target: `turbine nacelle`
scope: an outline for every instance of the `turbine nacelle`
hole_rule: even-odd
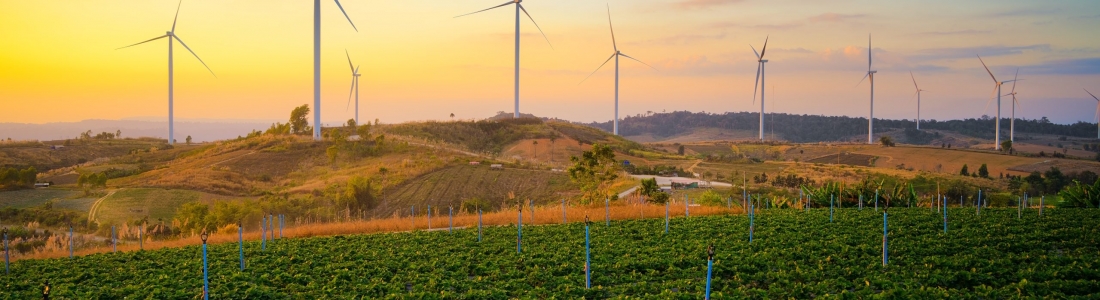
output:
[[[166,36],[170,36],[168,37],[174,36],[174,33],[171,31],[167,31],[166,34]]]

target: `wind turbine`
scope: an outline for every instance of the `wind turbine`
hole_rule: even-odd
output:
[[[920,95],[923,90],[919,88],[919,86],[915,80],[915,76],[913,76],[912,72],[910,72],[916,90],[915,94],[917,98],[917,110],[916,129],[920,131],[919,123],[920,125],[920,107],[921,99]]]
[[[1087,93],[1091,96],[1098,102],[1097,104],[1096,115],[1096,119],[1098,122],[1098,139],[1100,139],[1100,98],[1094,95],[1090,92],[1085,89],[1086,93]]]
[[[351,91],[349,91],[349,95],[348,106],[350,106],[351,98],[353,92],[354,94],[356,107],[355,114],[355,122],[358,127],[359,123],[359,92],[358,94],[359,86],[358,82],[361,74],[358,73],[358,66],[354,66],[350,58],[350,54],[345,50],[348,59],[349,65],[352,73],[352,77]]]
[[[314,0],[314,90],[314,131],[313,136],[316,141],[321,140],[321,94],[320,90],[321,62],[320,52],[321,42],[321,24],[320,22],[321,0]],[[338,0],[333,0],[356,32],[359,32]]]
[[[173,112],[174,92],[173,41],[173,39],[179,42],[183,46],[192,54],[207,68],[210,73],[216,77],[212,71],[175,33],[176,22],[178,19],[178,14],[183,1],[181,0],[177,7],[177,11],[173,21],[172,28],[164,35],[131,45],[115,49],[116,50],[135,46],[168,37],[168,110],[169,126],[168,145],[174,145],[174,116]]]
[[[521,4],[522,0],[513,0],[496,6],[481,10],[457,16],[455,18],[466,16],[510,5],[515,4],[516,8],[515,27],[515,56],[514,95],[515,103],[514,118],[520,118],[519,105],[519,79],[520,57],[520,12],[522,11],[532,22],[544,37],[548,43],[553,48],[545,34]]]
[[[1013,81],[1013,85],[1010,93],[1003,96],[1007,96],[1011,95],[1013,104],[1011,109],[1010,130],[1010,141],[1014,141],[1014,131],[1015,109],[1016,107],[1020,105],[1016,97],[1017,93],[1014,91],[1015,87],[1017,81],[1019,81],[1018,77],[1018,73],[1019,69],[1017,69],[1016,74]]]
[[[998,81],[986,65],[979,55],[978,57],[983,66],[987,71],[995,83],[995,87],[993,91],[997,98],[997,109],[995,127],[995,150],[1001,150],[1000,139],[1000,123],[1001,101],[1001,86],[1005,83],[1013,82],[1016,80],[1008,81]],[[992,100],[992,94],[991,97],[987,102],[988,107],[988,102]]]
[[[615,107],[614,111],[613,134],[618,135],[619,121],[618,115],[619,91],[619,57],[622,56],[636,61],[656,70],[655,68],[639,60],[629,56],[623,53],[617,49],[617,45],[614,36],[613,27],[611,24],[610,10],[608,5],[609,28],[610,28],[614,51],[612,55],[592,73],[580,82],[582,83],[593,75],[614,57],[615,61]]]
[[[873,144],[873,129],[874,95],[874,75],[878,72],[871,69],[872,62],[871,49],[871,37],[869,34],[868,43],[868,69],[867,73],[857,86],[865,80],[870,79],[870,109],[868,133],[868,144]]]
[[[765,64],[769,61],[763,58],[766,51],[766,46],[770,36],[766,38],[763,48],[758,54],[753,46],[750,43],[750,47],[754,52],[758,60],[758,69],[756,83],[754,83],[754,96],[753,104],[755,104],[756,92],[759,91],[761,103],[761,108],[759,118],[759,138],[762,142],[764,139],[764,92]]]

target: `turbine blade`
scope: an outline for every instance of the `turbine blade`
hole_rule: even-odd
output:
[[[753,106],[755,103],[755,99],[758,91],[760,79],[761,71],[763,64],[762,62],[758,62],[758,69],[756,75],[756,80],[754,84],[754,91]]]
[[[978,57],[983,66],[987,71],[991,77],[995,82],[998,82],[994,75],[992,73],[988,68],[984,62],[980,57],[980,55],[976,57]]]
[[[868,71],[870,71],[872,67],[872,55],[871,40],[871,36],[869,33],[868,40]]]
[[[1018,76],[1019,68],[1018,68],[1014,77],[1013,82],[1012,88],[1010,93],[1014,95],[1012,96],[1015,97],[1015,93],[1014,90],[1016,85],[1016,81],[1018,81]]]
[[[866,80],[869,76],[872,73],[868,72],[868,73],[864,75],[866,76],[862,78],[860,82],[856,85],[857,87],[862,84],[862,82]]]
[[[611,34],[613,41],[613,49],[618,52],[617,47],[617,42],[616,42],[612,24],[609,6],[609,4],[608,3],[607,8],[608,12],[609,26]]]
[[[1100,98],[1099,98],[1096,96],[1092,94],[1090,94],[1092,93],[1086,90],[1088,89],[1084,89],[1086,92],[1087,93],[1099,102],[1100,102]]]
[[[991,96],[990,97],[987,101],[985,108],[984,108],[982,113],[985,114],[988,110],[990,104],[993,99],[996,95],[997,90],[997,86],[995,86],[991,92]]]
[[[456,16],[453,18],[456,18],[474,14],[490,10],[509,5],[514,3],[516,2],[510,1],[503,4],[492,7],[474,12]]]
[[[356,70],[350,58],[350,55],[346,49],[345,48],[345,52],[348,60],[349,66],[349,70],[350,68],[353,72],[353,75],[356,71]]]
[[[339,1],[340,0],[334,0],[336,4],[341,11],[349,22],[355,31],[358,32],[357,28],[350,18],[350,17],[346,12]]]
[[[164,35],[154,38],[141,42],[127,46],[126,46],[114,49],[117,50],[134,46],[145,43],[149,42],[163,38],[168,37],[168,35]]]
[[[750,49],[751,47],[753,51],[755,56],[756,56],[758,60],[761,60],[761,56],[760,55],[750,43]]]
[[[359,75],[358,71],[360,67],[361,66],[356,66],[353,72],[353,74],[358,75]]]
[[[917,84],[916,80],[915,82],[915,77],[911,71],[910,70],[912,80],[916,89],[917,90],[919,91],[920,90],[918,85]]]
[[[174,32],[176,27],[176,22],[178,19],[178,15],[180,8],[182,4],[182,0],[180,0],[180,1],[177,7],[177,11],[174,18],[172,27],[171,31]]]
[[[636,61],[653,69],[656,71],[660,71],[659,70],[652,66],[643,62],[642,61],[627,55],[622,53],[619,53],[619,55],[623,56],[632,60]]]
[[[589,75],[583,80],[579,83],[577,84],[579,85],[581,84],[593,75],[600,69],[605,65],[613,58],[619,53],[614,53],[616,54],[613,54],[602,64],[593,72]]]
[[[766,40],[762,49],[760,53],[760,59],[763,59],[765,55],[766,51],[767,44],[770,37],[771,36],[766,36]]]
[[[1013,93],[1013,101],[1016,106],[1022,109],[1022,106],[1018,100],[1015,93],[1014,95]]]
[[[352,76],[352,80],[351,85],[349,92],[348,103],[346,107],[346,111],[350,108],[350,104],[354,91],[356,83],[356,77],[354,76]]]
[[[518,4],[517,5],[532,22],[544,37],[548,44],[553,50],[554,48],[553,46],[550,42],[548,38],[545,34],[541,29],[537,23],[525,9],[522,5]]]
[[[178,35],[174,35],[173,37],[178,41],[192,54],[207,68],[210,73],[216,77],[217,77],[215,73],[208,66],[205,62],[179,38]]]

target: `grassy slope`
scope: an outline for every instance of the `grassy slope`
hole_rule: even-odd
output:
[[[173,190],[154,188],[133,188],[129,189],[120,189],[110,196],[103,199],[98,208],[95,218],[102,224],[118,224],[128,220],[140,219],[146,217],[150,220],[155,220],[162,218],[167,220],[172,218],[177,208],[184,203],[202,199],[204,195],[198,191],[180,190]]]
[[[0,208],[5,207],[23,208],[39,206],[48,201],[54,201],[54,207],[83,211],[87,211],[91,206],[89,199],[94,201],[94,198],[77,198],[82,192],[62,189],[50,188],[48,189],[34,189],[0,192]]]
[[[516,169],[490,170],[489,166],[453,166],[412,179],[402,186],[392,191],[387,191],[386,200],[376,211],[376,215],[390,215],[396,210],[408,210],[411,205],[423,206],[429,204],[436,208],[444,209],[449,206],[459,207],[462,201],[476,197],[489,202],[493,206],[484,210],[500,209],[508,197],[509,192],[514,193],[516,199],[532,199],[537,204],[560,201],[562,192],[568,195],[575,194],[576,188],[565,173],[547,171]]]

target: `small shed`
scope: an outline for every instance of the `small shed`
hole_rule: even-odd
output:
[[[501,170],[503,169],[503,165],[501,164],[493,164],[489,167],[493,170]]]
[[[480,162],[478,161],[471,161],[470,160],[469,165],[474,166],[480,165]]]

